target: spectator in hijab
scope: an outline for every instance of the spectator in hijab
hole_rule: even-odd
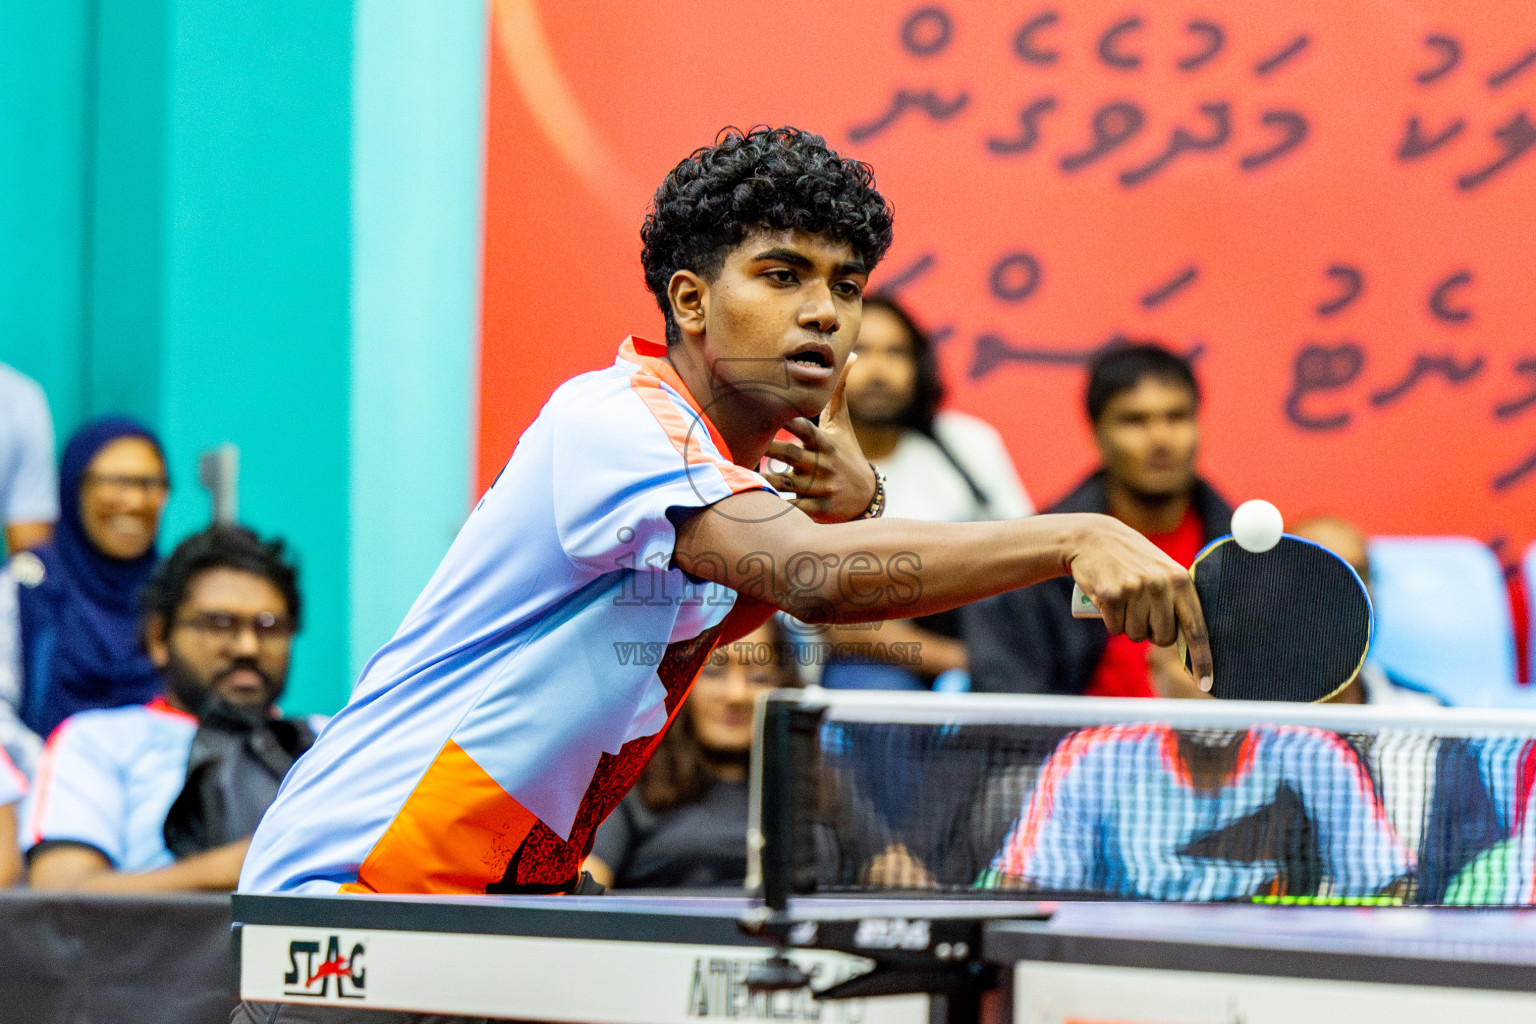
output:
[[[17,580],[22,656],[21,720],[36,734],[46,736],[66,717],[83,710],[146,703],[159,693],[160,679],[139,641],[139,597],[157,562],[156,539],[169,488],[166,465],[158,440],[145,428],[126,418],[110,417],[91,422],[75,433],[64,449],[60,475],[60,520],[52,542],[11,559],[11,571]]]

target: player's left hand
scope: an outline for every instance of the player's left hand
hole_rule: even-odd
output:
[[[797,496],[796,505],[814,520],[825,523],[845,522],[862,516],[874,498],[876,483],[874,470],[860,448],[844,399],[847,376],[856,356],[850,354],[838,379],[831,397],[820,417],[820,426],[804,417],[791,420],[784,428],[799,439],[801,444],[775,440],[768,445],[767,456],[789,466],[792,472],[764,474],[770,483],[781,492],[792,492]]]

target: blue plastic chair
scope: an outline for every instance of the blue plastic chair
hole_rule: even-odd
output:
[[[1518,683],[1512,620],[1502,570],[1491,549],[1475,539],[1459,537],[1382,537],[1370,542],[1376,630],[1370,657],[1390,673],[1423,686],[1454,706],[1484,707],[1529,706],[1533,700]]]
[[[934,692],[949,693],[971,692],[971,678],[969,673],[966,669],[956,668],[947,670],[936,677],[931,685]]]
[[[820,678],[820,685],[828,689],[867,690],[899,690],[910,691],[926,689],[920,676],[910,670],[900,666],[853,660],[831,662],[825,667]]]

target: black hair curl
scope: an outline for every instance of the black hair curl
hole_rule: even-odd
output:
[[[758,126],[744,132],[734,127],[722,130],[713,146],[698,149],[669,172],[656,193],[641,230],[642,260],[646,282],[664,316],[668,344],[680,337],[671,310],[667,287],[675,272],[687,268],[712,281],[721,271],[726,253],[753,232],[796,230],[829,237],[848,244],[871,271],[884,257],[893,239],[893,209],[876,189],[872,169],[865,163],[840,157],[818,136],[795,128]]]
[[[282,540],[263,541],[251,529],[236,525],[214,525],[183,540],[156,568],[141,596],[142,621],[146,630],[157,619],[162,639],[166,635],[195,578],[204,572],[219,568],[229,568],[266,579],[283,595],[289,615],[298,627],[301,611],[297,568],[284,558],[285,546]]]

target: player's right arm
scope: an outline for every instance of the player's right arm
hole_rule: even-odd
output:
[[[931,614],[1057,576],[1070,575],[1101,610],[1108,631],[1167,646],[1184,634],[1196,678],[1210,675],[1212,665],[1205,626],[1190,577],[1184,569],[1131,528],[1110,517],[1091,514],[1046,515],[1000,522],[928,523],[893,518],[820,525],[766,491],[737,493],[695,513],[678,525],[673,558],[681,569],[782,609],[808,622],[853,622]]]

